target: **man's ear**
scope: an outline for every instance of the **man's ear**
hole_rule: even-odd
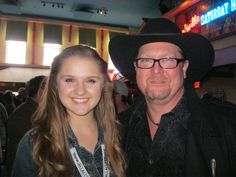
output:
[[[185,62],[184,60],[183,71],[184,79],[186,79],[187,78],[186,73],[189,65],[189,61],[187,59]]]
[[[186,72],[184,72],[184,79],[186,79]]]
[[[136,64],[137,63],[133,62],[133,65],[135,69],[136,72],[137,69]]]

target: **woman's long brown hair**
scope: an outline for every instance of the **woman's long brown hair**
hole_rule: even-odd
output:
[[[38,177],[72,177],[74,173],[73,162],[69,149],[68,132],[68,128],[67,111],[60,101],[57,88],[57,81],[58,73],[65,60],[73,56],[85,57],[96,62],[105,79],[105,85],[102,94],[101,99],[95,109],[95,117],[99,125],[104,131],[105,154],[111,168],[111,169],[117,177],[124,177],[124,172],[125,162],[122,149],[120,145],[119,134],[117,127],[116,115],[112,97],[112,85],[107,73],[107,63],[99,56],[95,50],[87,46],[82,45],[78,45],[64,49],[62,53],[55,57],[51,67],[50,75],[49,75],[44,93],[40,101],[40,103],[35,115],[33,123],[33,128],[37,133],[37,135],[33,147],[33,158],[37,165],[39,166]]]

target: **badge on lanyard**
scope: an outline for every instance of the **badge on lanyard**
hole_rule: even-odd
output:
[[[90,177],[89,173],[88,173],[83,164],[77,152],[75,147],[71,147],[73,148],[70,148],[70,152],[71,154],[76,167],[77,168],[79,172],[82,177]],[[109,177],[110,175],[109,171],[108,166],[105,159],[105,148],[104,144],[101,144],[102,155],[103,159],[103,177]]]

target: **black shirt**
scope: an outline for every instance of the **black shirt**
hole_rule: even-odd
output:
[[[146,116],[146,104],[144,109],[139,109],[138,120],[133,128],[130,134],[125,147],[128,155],[128,164],[127,175],[130,176],[184,176],[184,162],[185,146],[187,127],[187,118],[190,116],[187,112],[187,106],[186,99],[183,97],[174,109],[170,112],[164,115],[162,115],[159,127],[152,142],[151,137]]]

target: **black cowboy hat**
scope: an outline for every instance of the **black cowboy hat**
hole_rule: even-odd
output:
[[[189,60],[189,66],[187,72],[187,80],[192,82],[200,80],[211,68],[213,64],[214,58],[214,50],[209,40],[202,36],[196,33],[182,33],[178,26],[170,20],[163,18],[148,19],[138,35],[131,35],[117,36],[111,39],[109,46],[109,52],[114,65],[124,76],[131,81],[135,81],[135,71],[133,63],[139,49],[142,45],[153,42],[167,42],[172,43],[180,47],[184,54],[185,59]]]

